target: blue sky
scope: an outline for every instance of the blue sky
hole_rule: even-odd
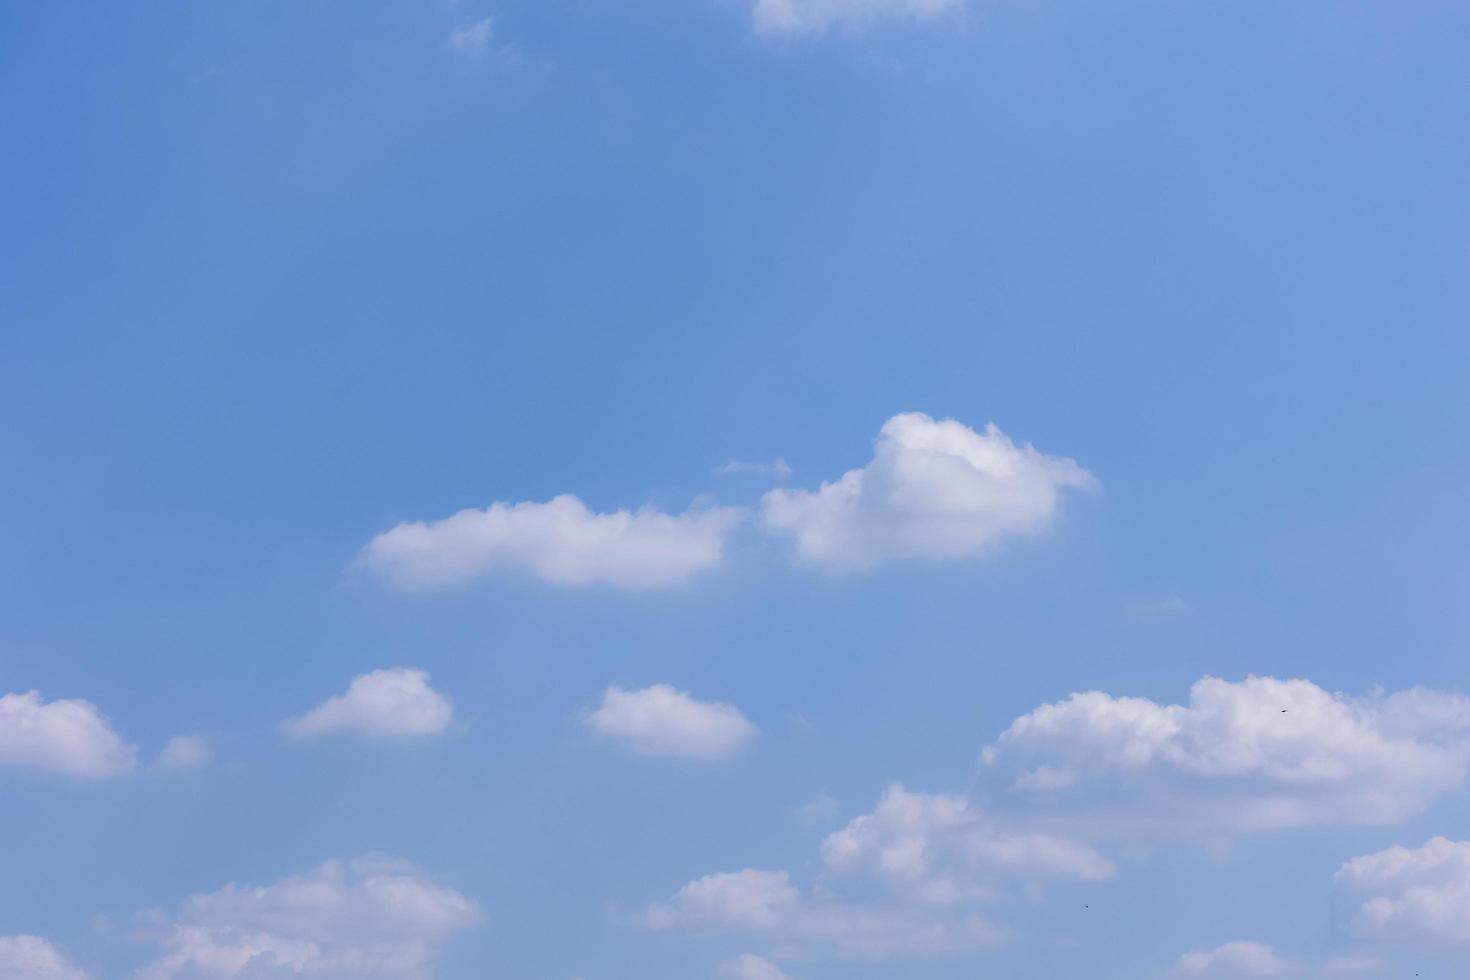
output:
[[[1452,976],[1470,961],[1469,441],[1470,266],[1470,10],[1460,3],[895,0],[312,2],[13,5],[0,16],[0,459],[0,973],[23,980],[314,978],[582,980]]]

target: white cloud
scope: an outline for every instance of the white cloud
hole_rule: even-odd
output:
[[[305,737],[345,732],[384,737],[405,737],[437,734],[446,729],[452,720],[452,706],[446,698],[429,686],[427,672],[420,670],[397,668],[377,670],[354,678],[346,693],[333,697],[300,717],[286,721],[284,727],[289,735]]]
[[[873,958],[938,955],[991,946],[1003,940],[1004,932],[962,905],[996,896],[1004,883],[1062,878],[1092,881],[1112,877],[1113,865],[1088,847],[1048,835],[1011,834],[998,830],[960,798],[912,793],[891,786],[872,813],[858,818],[823,841],[822,861],[830,877],[818,888],[803,892],[785,871],[752,869],[711,875],[689,882],[668,901],[651,906],[644,914],[644,925],[654,929],[723,929],[760,934],[788,949],[812,945],[830,947],[844,954]],[[870,881],[884,886],[876,898]]]
[[[984,819],[969,802],[958,796],[911,793],[896,784],[888,789],[872,813],[857,818],[823,841],[822,857],[829,870],[843,872],[870,871],[911,897],[923,902],[948,903],[992,897],[995,879],[1002,876],[1036,881],[1055,878],[1098,881],[1114,876],[1114,865],[1084,844],[1049,835],[1007,833]]]
[[[434,950],[453,933],[479,920],[476,904],[452,889],[435,884],[410,865],[382,858],[368,858],[346,863],[330,861],[307,873],[263,887],[233,885],[187,899],[175,915],[159,922],[158,935],[163,955],[134,973],[135,980],[210,980],[237,977],[264,980],[309,977],[318,980],[428,980]]]
[[[496,503],[483,510],[467,509],[436,522],[405,522],[373,538],[360,557],[362,565],[405,590],[461,583],[493,568],[524,568],[548,583],[566,586],[604,584],[633,589],[648,589],[678,585],[696,573],[715,567],[722,559],[726,537],[742,515],[734,508],[692,509],[677,517],[649,508],[634,512],[593,513],[574,495],[561,495],[548,502]]]
[[[1349,909],[1349,925],[1357,932],[1372,939],[1417,942],[1470,943],[1470,841],[1453,841],[1438,836],[1416,849],[1396,847],[1350,860],[1334,876],[1342,900]]]
[[[790,976],[769,960],[750,954],[745,954],[720,966],[720,975],[731,980],[791,980]]]
[[[895,905],[861,905],[805,895],[790,882],[788,872],[748,869],[737,872],[712,874],[686,884],[667,902],[653,905],[644,912],[643,924],[650,929],[724,929],[762,934],[782,943],[812,943],[832,946],[842,953],[876,959],[903,956],[932,956],[991,945],[1001,940],[1000,931],[975,915],[939,916],[927,910]]]
[[[1096,479],[1074,461],[1043,455],[1030,446],[1017,446],[992,424],[981,434],[954,420],[935,421],[926,415],[914,413],[894,416],[881,428],[871,462],[814,491],[777,489],[766,493],[761,504],[761,524],[768,532],[793,538],[799,560],[835,571],[862,570],[889,559],[958,559],[985,553],[1007,538],[1043,532],[1051,525],[1064,490],[1096,487]]]
[[[38,691],[0,695],[0,764],[35,767],[77,777],[102,778],[121,775],[133,770],[137,763],[137,749],[123,741],[92,703],[81,700],[58,700],[44,703]]]
[[[1089,691],[1043,706],[1017,719],[981,757],[988,765],[1008,775],[1033,807],[1043,811],[1083,810],[1091,827],[1110,830],[1177,831],[1222,834],[1334,823],[1387,824],[1421,811],[1432,798],[1463,781],[1470,758],[1470,699],[1421,689],[1356,698],[1327,692],[1309,681],[1251,677],[1239,683],[1206,677],[1192,686],[1189,705],[1162,705],[1149,700]]]
[[[453,29],[450,34],[449,43],[454,50],[472,57],[480,54],[491,41],[493,34],[492,18],[486,17],[471,24]]]
[[[701,701],[668,685],[661,684],[632,692],[615,686],[606,689],[600,707],[587,716],[586,723],[598,734],[623,740],[638,754],[712,761],[732,755],[758,734],[758,730],[735,705],[719,702]]]
[[[181,770],[197,768],[207,764],[212,759],[212,751],[208,740],[201,736],[193,735],[180,735],[170,739],[160,753],[156,764],[162,768],[172,770]]]
[[[77,967],[57,948],[45,940],[31,935],[0,936],[0,976],[8,980],[89,980],[87,972]]]
[[[830,29],[859,30],[882,20],[928,21],[962,9],[965,0],[755,0],[754,20],[757,30],[765,33],[790,35],[822,33]]]
[[[1278,976],[1287,972],[1287,964],[1270,946],[1254,941],[1234,941],[1222,945],[1212,950],[1187,953],[1179,960],[1177,972],[1186,976],[1233,977],[1261,977]]]

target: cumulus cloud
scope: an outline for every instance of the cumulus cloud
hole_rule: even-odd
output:
[[[193,735],[180,735],[170,739],[160,753],[156,763],[160,768],[176,771],[197,768],[208,764],[212,757],[212,750],[208,740],[201,736]]]
[[[605,584],[637,590],[674,586],[720,563],[728,535],[742,514],[735,508],[692,509],[677,517],[649,508],[633,512],[594,513],[573,495],[561,495],[548,502],[496,503],[485,509],[466,509],[439,521],[403,523],[373,538],[362,554],[360,564],[401,588],[416,589],[455,584],[496,568],[524,569],[551,584],[570,586]]]
[[[1177,969],[1177,973],[1188,976],[1225,977],[1254,977],[1279,976],[1286,972],[1288,964],[1268,945],[1253,941],[1233,941],[1209,951],[1191,952],[1181,957]]]
[[[478,56],[491,41],[493,34],[492,18],[486,17],[470,24],[452,30],[449,39],[450,46],[456,51],[471,57]]]
[[[896,785],[886,792],[872,813],[859,817],[825,839],[820,852],[827,877],[820,888],[802,891],[785,871],[753,869],[710,875],[689,882],[668,901],[651,906],[644,914],[644,925],[654,929],[720,929],[760,934],[784,948],[824,945],[845,954],[874,958],[939,955],[991,946],[1005,939],[1003,931],[976,913],[966,904],[998,896],[1006,883],[1037,882],[1049,879],[1102,880],[1113,875],[1113,865],[1089,847],[1049,835],[1003,832],[959,797],[911,793]]]
[[[826,867],[837,872],[869,871],[919,901],[943,904],[991,897],[996,878],[1103,880],[1114,876],[1114,864],[1084,844],[1045,834],[1005,832],[984,818],[969,802],[959,796],[912,793],[895,784],[888,789],[873,812],[855,819],[823,841],[822,856]]]
[[[790,976],[769,960],[750,954],[745,954],[720,966],[720,975],[729,980],[791,980]]]
[[[0,695],[0,764],[34,767],[77,777],[104,778],[126,774],[137,766],[137,749],[122,740],[96,706],[84,700],[64,699],[45,703],[37,691]]]
[[[1421,689],[1356,697],[1330,693],[1308,681],[1251,676],[1239,683],[1207,677],[1193,685],[1188,705],[1162,705],[1146,699],[1087,692],[1039,708],[1017,719],[981,756],[985,763],[1006,775],[1037,810],[1084,809],[1092,826],[1111,829],[1176,830],[1222,834],[1334,823],[1385,824],[1420,812],[1431,799],[1463,781],[1470,758],[1470,699]]]
[[[1350,860],[1339,869],[1334,879],[1342,902],[1348,908],[1349,928],[1370,939],[1412,942],[1470,943],[1470,841],[1452,841],[1438,836],[1416,849],[1396,847]]]
[[[427,673],[422,670],[397,668],[377,670],[354,678],[344,694],[333,697],[305,714],[284,723],[285,732],[298,738],[338,733],[353,733],[381,737],[402,737],[432,735],[444,731],[452,721],[452,705],[447,699],[429,686]]]
[[[782,35],[819,34],[832,29],[859,30],[884,20],[917,22],[929,21],[962,9],[964,0],[756,0],[753,13],[756,29],[761,32]]]
[[[89,974],[75,965],[57,948],[45,940],[35,936],[23,935],[0,936],[0,975],[9,980],[89,980]]]
[[[896,904],[879,905],[846,903],[804,894],[790,881],[786,871],[746,869],[739,872],[712,874],[686,884],[669,901],[651,906],[644,912],[643,924],[650,929],[719,929],[758,933],[785,944],[808,943],[830,946],[842,953],[876,959],[903,956],[933,956],[991,945],[1002,939],[1000,931],[975,915],[936,915],[927,910]]]
[[[135,980],[209,980],[238,977],[263,980],[309,977],[320,980],[428,980],[435,949],[457,931],[475,923],[480,917],[475,903],[454,890],[434,883],[411,865],[385,858],[367,858],[345,863],[330,861],[311,871],[264,887],[232,885],[187,899],[173,916],[158,915],[154,930],[163,948],[159,957],[134,973]]]
[[[1019,447],[992,424],[981,434],[954,420],[937,421],[915,412],[892,417],[879,432],[872,461],[813,491],[776,489],[762,497],[760,523],[770,533],[792,538],[799,560],[834,571],[862,570],[891,559],[952,560],[983,554],[1008,538],[1039,533],[1051,526],[1065,491],[1095,488],[1096,478],[1072,460],[1044,455],[1028,445]]]
[[[668,685],[655,685],[641,690],[631,691],[614,686],[605,690],[601,706],[587,717],[586,722],[595,733],[624,741],[638,754],[712,761],[732,755],[758,734],[758,730],[735,706],[719,702],[701,701]]]

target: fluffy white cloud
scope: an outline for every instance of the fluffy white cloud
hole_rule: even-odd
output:
[[[452,29],[449,40],[450,46],[460,53],[475,57],[482,52],[492,39],[493,31],[492,18],[486,17],[465,26]]]
[[[898,905],[870,905],[847,903],[802,894],[784,871],[750,870],[709,875],[684,885],[669,901],[652,906],[644,912],[643,923],[650,929],[724,929],[759,933],[786,944],[812,943],[830,946],[845,954],[874,958],[938,955],[995,944],[1002,936],[995,927],[974,915],[938,916],[925,909]]]
[[[1470,841],[1452,841],[1438,836],[1417,849],[1396,847],[1347,861],[1334,876],[1342,901],[1348,906],[1350,926],[1362,935],[1379,940],[1462,943],[1470,943]]]
[[[823,841],[822,855],[827,868],[838,872],[870,871],[902,891],[923,902],[946,903],[991,897],[995,880],[1001,876],[1034,880],[1057,878],[1097,881],[1112,877],[1115,866],[1086,845],[1050,835],[1006,833],[985,820],[968,801],[958,796],[911,793],[897,785],[890,787],[872,813],[858,817]]]
[[[137,763],[137,749],[124,742],[94,705],[86,701],[65,699],[44,703],[38,691],[0,695],[0,764],[36,767],[77,777],[100,778],[116,776],[132,771]]]
[[[164,917],[157,927],[163,955],[137,971],[134,980],[204,980],[238,977],[263,980],[310,977],[314,980],[424,980],[429,976],[434,949],[455,932],[479,920],[476,904],[452,889],[435,884],[410,865],[389,859],[371,858],[345,863],[330,861],[305,874],[262,887],[229,885],[218,891],[189,898],[173,917]]]
[[[984,762],[1008,775],[1039,810],[1085,809],[1094,828],[1158,831],[1164,829],[1220,834],[1328,823],[1390,823],[1421,811],[1432,798],[1464,780],[1470,758],[1470,699],[1420,689],[1355,698],[1327,692],[1309,681],[1251,677],[1239,683],[1206,677],[1193,685],[1188,705],[1162,705],[1149,700],[1088,691],[1042,707],[1016,720],[982,756]]]
[[[378,670],[355,677],[344,694],[333,697],[300,717],[286,721],[284,726],[289,735],[304,737],[346,732],[383,737],[400,737],[430,735],[442,732],[452,721],[452,706],[448,700],[429,686],[427,672],[420,670],[397,668]]]
[[[833,28],[851,30],[861,29],[883,20],[927,21],[963,8],[963,0],[755,0],[754,19],[757,30],[768,33],[791,35],[821,33]]]
[[[775,964],[768,960],[752,954],[745,954],[720,966],[720,975],[731,980],[791,980],[791,978]]]
[[[1177,969],[1178,973],[1189,976],[1225,977],[1261,977],[1278,976],[1287,972],[1287,964],[1270,946],[1254,941],[1233,941],[1209,951],[1191,952],[1181,957]]]
[[[636,590],[673,586],[721,562],[727,535],[741,517],[741,510],[729,508],[692,509],[677,517],[651,509],[594,514],[576,496],[561,495],[548,502],[496,503],[483,510],[466,509],[440,521],[403,523],[372,539],[359,559],[364,566],[402,588],[413,589],[458,583],[495,568],[526,568],[546,582],[561,585],[607,584]]]
[[[157,766],[170,770],[182,770],[196,768],[207,764],[212,759],[212,750],[208,740],[201,736],[193,735],[180,735],[172,738],[166,743],[157,760]]]
[[[1009,537],[1038,533],[1050,527],[1064,490],[1094,488],[1096,479],[1074,461],[1043,455],[1030,446],[1017,446],[992,424],[981,434],[954,420],[937,421],[917,413],[896,415],[884,425],[876,441],[873,459],[864,468],[852,470],[814,491],[776,489],[763,496],[760,515],[762,526],[771,533],[792,537],[800,560],[836,571],[862,570],[890,558],[957,559],[984,553]]]
[[[623,740],[636,752],[645,755],[679,757],[708,761],[723,758],[737,751],[758,734],[758,730],[734,705],[718,702],[701,701],[668,685],[655,685],[642,690],[630,691],[614,686],[605,690],[601,706],[587,717],[587,724],[598,734]]]
[[[759,933],[787,948],[811,945],[831,947],[842,953],[873,958],[938,955],[994,945],[1005,937],[1001,930],[961,905],[994,896],[1004,883],[1062,878],[1095,881],[1112,876],[1113,866],[1089,847],[1048,835],[1007,833],[996,828],[959,797],[910,793],[896,785],[887,791],[875,809],[827,837],[822,846],[823,863],[831,877],[819,888],[803,893],[784,871],[751,869],[707,876],[685,884],[670,900],[648,908],[643,923],[651,929],[723,929]],[[886,897],[874,898],[871,880],[885,887]],[[842,896],[858,875],[854,900]]]
[[[83,970],[74,965],[62,952],[44,939],[28,935],[0,936],[0,976],[8,980],[88,980],[89,975]]]

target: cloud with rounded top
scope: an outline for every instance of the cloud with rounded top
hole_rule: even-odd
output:
[[[665,683],[638,690],[626,690],[617,686],[609,687],[604,693],[601,705],[586,717],[586,723],[596,734],[622,741],[638,754],[714,761],[733,755],[754,738],[759,731],[739,709],[728,703],[699,700]]]
[[[956,560],[986,554],[1008,539],[1041,533],[1051,527],[1066,492],[1096,488],[1097,479],[1073,460],[1045,455],[1028,445],[1018,446],[992,424],[980,433],[952,419],[938,421],[918,412],[889,418],[878,435],[871,462],[813,490],[773,489],[762,498],[759,523],[770,534],[791,538],[799,561],[834,572],[862,571],[886,561],[903,559]]]
[[[345,693],[335,696],[301,716],[286,721],[283,726],[287,734],[297,738],[346,733],[386,738],[423,736],[442,733],[452,722],[453,710],[449,700],[429,686],[427,672],[415,669],[393,668],[376,670],[354,678]]]
[[[45,702],[37,691],[0,695],[0,764],[37,768],[81,778],[108,778],[130,773],[137,765],[137,749],[123,740],[94,704],[84,700],[67,699]]]

